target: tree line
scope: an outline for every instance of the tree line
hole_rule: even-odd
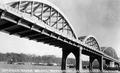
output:
[[[62,58],[54,56],[55,55],[47,55],[39,56],[31,54],[17,53],[0,53],[0,61],[5,62],[9,62],[11,59],[15,62],[26,62],[39,63],[55,63],[59,65],[61,64],[61,62]],[[74,58],[68,58],[67,61],[68,64],[72,64],[75,65],[75,61],[76,62]],[[89,64],[89,62],[87,61],[82,61],[82,65],[85,66],[85,65],[88,66]],[[98,62],[96,62],[95,61],[94,66],[97,66],[98,68]]]
[[[8,62],[9,61],[12,59],[14,62],[28,62],[41,63],[54,63],[61,64],[61,58],[57,57],[53,55],[48,55],[38,56],[31,54],[27,54],[19,53],[21,54],[17,53],[0,53],[0,61]],[[75,59],[73,58],[68,58],[67,63],[71,64],[75,64]]]

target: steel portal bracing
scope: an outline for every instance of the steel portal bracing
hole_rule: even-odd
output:
[[[1,31],[9,33],[11,35],[16,35],[22,37],[28,38],[28,39],[37,41],[38,42],[42,42],[59,47],[64,48],[70,48],[72,47],[74,49],[78,48],[83,45],[84,49],[82,49],[98,55],[102,55],[103,57],[104,58],[109,59],[118,63],[120,62],[118,60],[111,57],[105,54],[101,51],[97,42],[94,38],[95,37],[89,37],[85,39],[84,38],[84,43],[83,41],[79,41],[76,37],[69,23],[61,13],[54,8],[53,8],[47,4],[42,3],[38,2],[28,1],[29,2],[24,1],[20,2],[17,2],[9,3],[10,6],[4,4],[0,4],[0,29]],[[53,22],[52,17],[57,19],[57,20]],[[68,32],[68,31],[72,34],[65,33],[63,32]],[[40,11],[39,9],[37,13],[37,10],[40,6]],[[48,25],[48,20],[50,21]],[[56,15],[56,16],[53,15],[57,14]],[[62,20],[63,22],[60,21]],[[47,15],[48,14],[50,15]],[[40,17],[37,17],[38,16]],[[61,23],[63,24],[60,24]],[[55,26],[57,27],[54,27]],[[90,43],[92,44],[89,44]]]

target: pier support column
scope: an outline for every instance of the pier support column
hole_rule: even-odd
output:
[[[67,62],[66,64],[67,55],[68,56],[70,52],[68,50],[64,49],[62,49],[62,59],[61,70],[66,70],[66,66]]]
[[[89,71],[92,71],[93,67],[93,65],[92,64],[95,59],[95,57],[91,56],[90,55],[89,62]]]
[[[119,63],[117,63],[118,67],[120,66]]]
[[[78,51],[75,52],[76,60],[76,70],[79,70],[81,73],[82,69],[82,61],[81,56],[82,52],[82,48],[81,46],[78,50]]]
[[[101,57],[98,57],[99,65],[100,72],[101,71],[103,71],[103,56],[99,56]]]
[[[110,61],[109,60],[105,60],[105,62],[106,68],[110,67]]]
[[[115,66],[114,67],[118,68],[118,63],[116,61],[114,64]]]

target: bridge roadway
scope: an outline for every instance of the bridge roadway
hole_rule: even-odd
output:
[[[20,11],[5,4],[1,4],[0,2],[0,31],[7,33],[11,34],[9,35],[13,35],[20,36],[22,39],[22,37],[27,38],[30,40],[34,40],[38,42],[42,42],[47,44],[56,46],[61,48],[65,48],[62,50],[65,50],[66,49],[74,52],[74,50],[80,51],[81,49],[83,52],[83,54],[92,55],[100,56],[104,59],[105,59],[115,62],[119,64],[119,61],[116,59],[112,58],[112,57],[107,55],[101,51],[94,49],[94,47],[92,47],[82,42],[76,38],[71,37],[68,35],[64,34],[56,29],[53,28],[48,25],[47,25],[43,22],[39,20],[35,17],[25,13],[21,12]],[[63,65],[67,63],[63,61],[66,61],[66,59],[64,59],[64,54],[63,56],[62,65],[62,69],[64,70],[66,66],[67,65]],[[78,71],[80,68],[80,66],[78,65],[77,69]],[[80,64],[80,61],[78,60],[76,63]],[[77,58],[79,59],[81,58]],[[78,49],[80,50],[77,50]]]

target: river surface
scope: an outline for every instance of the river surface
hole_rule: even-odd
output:
[[[98,70],[93,70],[93,72],[89,72],[89,70],[82,70],[81,72],[77,71],[76,70],[72,68],[68,68],[68,69],[64,71],[60,70],[62,68],[59,66],[41,66],[27,65],[14,65],[10,64],[12,65],[8,64],[0,64],[0,73],[120,73],[120,71],[105,71],[101,72]]]
[[[96,71],[90,72],[87,70],[85,70],[81,72],[74,70],[63,70],[65,71],[59,70],[45,69],[14,69],[8,68],[10,69],[2,69],[1,68],[0,73],[120,73],[119,71],[102,71],[104,72]]]

